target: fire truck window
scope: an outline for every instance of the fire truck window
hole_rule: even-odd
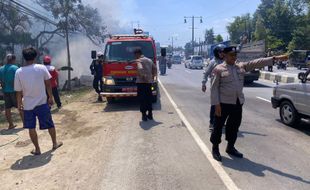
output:
[[[130,41],[126,42],[114,42],[110,44],[108,44],[106,54],[107,61],[126,61],[135,59],[134,56],[133,52],[135,48],[139,47],[141,48],[144,55],[145,56],[151,59],[154,59],[154,50],[151,42],[147,41]]]

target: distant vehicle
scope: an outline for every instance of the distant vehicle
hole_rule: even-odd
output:
[[[171,59],[172,63],[175,64],[181,64],[182,60],[182,57],[179,55],[173,55]]]
[[[191,56],[186,60],[185,61],[185,68],[194,69],[203,69],[204,65],[204,60],[202,56],[197,55],[193,55]]]
[[[291,84],[279,85],[273,88],[273,96],[271,99],[273,109],[274,108],[280,108],[279,112],[281,120],[284,124],[291,126],[298,124],[300,122],[301,118],[305,118],[310,119],[310,83],[307,81],[310,81],[310,78],[308,78],[308,74],[303,73],[299,73],[298,77],[301,81],[301,83],[295,83]]]
[[[310,64],[310,50],[293,50],[292,54],[290,56],[290,64],[299,69],[308,68]]]

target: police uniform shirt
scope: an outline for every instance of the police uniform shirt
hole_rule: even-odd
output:
[[[258,59],[248,62],[242,62],[230,65],[225,62],[222,64],[217,65],[213,71],[214,78],[211,84],[211,105],[217,105],[221,103],[228,104],[236,104],[238,98],[241,104],[243,104],[245,99],[244,98],[243,90],[244,78],[245,73],[253,70],[256,68],[260,68],[266,66],[273,66],[273,58],[262,58]]]

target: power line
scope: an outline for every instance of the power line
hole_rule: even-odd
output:
[[[8,1],[12,3],[16,6],[10,5],[12,4],[7,4],[3,2],[0,2],[2,4],[10,7],[21,12],[26,15],[34,17],[49,23],[55,26],[57,26],[57,23],[46,17],[36,12],[13,0],[10,0]]]

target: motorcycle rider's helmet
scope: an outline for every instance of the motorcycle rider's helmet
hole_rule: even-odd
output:
[[[226,46],[223,44],[218,44],[214,49],[213,51],[214,55],[217,59],[222,59],[219,57],[219,53],[221,53],[224,49]]]

